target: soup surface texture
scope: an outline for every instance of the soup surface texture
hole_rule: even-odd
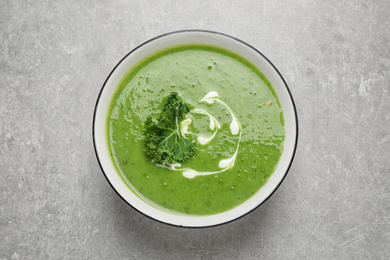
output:
[[[234,53],[214,46],[196,44],[175,46],[161,51],[150,56],[133,67],[122,80],[113,98],[107,117],[107,140],[113,161],[119,173],[130,189],[149,204],[165,210],[198,215],[208,215],[227,211],[240,204],[255,194],[267,181],[276,168],[282,152],[285,133],[283,113],[275,92],[265,76],[253,65],[245,59]],[[150,116],[161,112],[162,99],[176,92],[192,108],[184,120],[177,122],[177,134],[182,138],[188,138],[197,144],[194,156],[185,162],[166,165],[155,163],[145,152],[145,123]]]

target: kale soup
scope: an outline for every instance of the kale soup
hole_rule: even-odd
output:
[[[236,53],[213,45],[201,44],[182,44],[158,51],[141,60],[125,74],[111,99],[106,120],[106,140],[112,162],[121,178],[138,197],[152,206],[173,213],[206,216],[228,211],[243,203],[256,194],[267,182],[277,167],[285,145],[285,120],[282,107],[274,88],[263,73],[249,61]]]

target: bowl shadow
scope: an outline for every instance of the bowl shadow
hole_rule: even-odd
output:
[[[265,223],[269,223],[268,207],[272,205],[266,202],[262,205],[250,213],[234,221],[224,224],[212,227],[194,228],[178,227],[162,223],[152,219],[140,213],[122,201],[122,203],[113,203],[111,211],[113,215],[117,218],[114,228],[119,241],[121,241],[121,250],[130,250],[129,255],[136,252],[140,257],[157,258],[161,259],[174,257],[179,258],[226,257],[230,258],[240,253],[259,232],[265,228]]]

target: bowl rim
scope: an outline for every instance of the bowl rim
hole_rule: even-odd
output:
[[[298,116],[295,102],[290,89],[282,75],[272,62],[261,52],[251,45],[244,41],[228,34],[219,32],[217,31],[201,29],[186,29],[182,30],[177,30],[161,34],[141,43],[130,51],[115,65],[106,78],[100,90],[95,104],[92,125],[92,136],[95,155],[102,173],[111,187],[121,199],[134,209],[143,215],[149,218],[164,224],[176,227],[187,228],[193,229],[194,228],[203,228],[219,226],[235,221],[249,214],[258,208],[268,200],[276,191],[280,186],[286,177],[293,163],[297,148],[298,142],[298,133],[299,129],[298,120]],[[215,224],[200,226],[190,226],[182,225],[166,222],[144,213],[135,207],[122,196],[111,182],[102,166],[101,160],[99,157],[97,149],[95,129],[96,117],[98,105],[105,87],[114,72],[127,57],[140,48],[149,43],[164,37],[176,34],[180,34],[183,33],[201,33],[218,35],[229,38],[247,46],[265,59],[278,75],[282,81],[286,89],[292,104],[293,111],[295,118],[294,117],[295,125],[295,140],[290,160],[283,176],[267,197],[256,206],[243,214],[235,218]]]

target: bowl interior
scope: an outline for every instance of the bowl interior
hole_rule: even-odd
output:
[[[268,198],[278,187],[286,175],[294,156],[297,140],[297,115],[291,94],[281,75],[268,59],[254,48],[239,40],[223,34],[213,32],[193,30],[175,32],[157,37],[139,46],[127,55],[120,61],[107,78],[99,95],[95,110],[93,129],[93,135],[96,154],[101,167],[108,181],[120,196],[134,208],[148,216],[165,223],[181,226],[196,227],[211,226],[228,222],[238,218],[253,210]],[[209,216],[197,216],[173,212],[147,202],[132,192],[117,171],[111,159],[106,141],[106,123],[107,115],[112,98],[117,89],[120,82],[126,73],[141,60],[162,49],[177,45],[194,43],[213,45],[233,51],[251,62],[260,69],[270,82],[277,94],[284,113],[285,129],[285,140],[283,152],[275,172],[271,176],[266,184],[252,197],[242,204],[229,211]]]

